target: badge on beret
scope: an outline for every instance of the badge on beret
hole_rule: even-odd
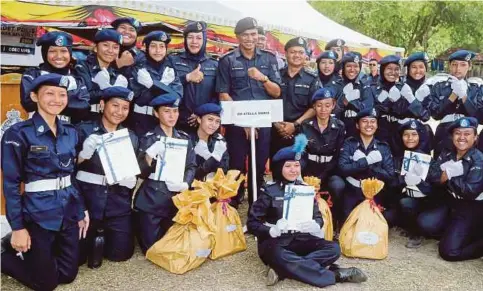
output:
[[[44,132],[44,126],[42,125],[40,125],[37,130],[37,131],[41,133]]]
[[[329,90],[326,90],[324,95],[326,98],[330,98],[331,96],[331,94]]]
[[[58,36],[56,40],[55,41],[56,46],[62,46],[64,42],[64,37],[62,36]]]
[[[467,54],[467,56],[465,58],[466,61],[470,61],[471,59],[471,54]]]
[[[197,28],[198,30],[202,30],[202,26],[200,22],[197,22]]]
[[[298,43],[301,45],[305,44],[304,43],[303,39],[300,37],[298,39]]]
[[[460,126],[463,127],[469,127],[469,123],[468,120],[464,119],[462,119],[460,123]]]
[[[301,153],[299,152],[298,151],[295,155],[295,160],[298,161],[301,159]]]
[[[161,36],[161,41],[165,42],[167,40],[167,36],[164,32]]]
[[[256,26],[254,27],[258,26],[256,21],[257,20],[253,19],[253,26]]]
[[[132,101],[133,99],[134,94],[132,91],[128,94],[127,99],[128,101]]]
[[[413,121],[410,126],[410,128],[415,129],[417,128],[417,126],[415,122]]]
[[[140,24],[138,20],[134,20],[133,22],[133,26],[137,28]]]
[[[429,61],[429,57],[428,57],[427,53],[424,53],[424,59],[426,62]]]
[[[330,56],[328,57],[334,58],[335,56],[333,52],[331,50],[328,55]]]
[[[175,102],[172,104],[175,106],[179,106],[180,100],[178,97]]]
[[[354,62],[357,63],[360,61],[358,56],[356,55],[354,58]]]
[[[119,44],[122,44],[123,42],[123,38],[121,34],[119,37]]]
[[[377,116],[375,109],[373,107],[371,114],[373,116]]]
[[[70,86],[69,85],[69,80],[67,76],[62,76],[59,82],[59,86],[66,87]]]
[[[342,46],[342,42],[341,39],[338,39],[336,44],[338,45],[336,46],[340,46],[338,47]]]

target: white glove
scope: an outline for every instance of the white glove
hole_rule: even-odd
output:
[[[420,176],[420,177],[423,176],[424,170],[421,164],[416,164],[413,168],[411,172],[415,175]]]
[[[314,221],[316,220],[312,220],[310,221],[302,222],[297,224],[297,228],[300,232],[309,233],[315,233],[319,231],[320,231],[320,226]]]
[[[214,158],[219,162],[221,161],[223,155],[227,149],[227,147],[226,142],[218,140],[215,144],[213,153],[210,155]]]
[[[110,80],[110,76],[108,71],[104,68],[96,74],[94,78],[91,80],[94,82],[98,85],[101,90],[111,87]]]
[[[76,90],[78,87],[77,88],[77,83],[74,77],[72,76],[67,76],[68,81],[69,79],[69,84],[67,90],[68,91]]]
[[[126,78],[122,75],[118,75],[118,77],[117,77],[115,82],[113,86],[127,88],[128,86],[128,82]]]
[[[411,88],[408,84],[404,84],[400,92],[401,94],[410,104],[416,99],[413,93]]]
[[[419,100],[421,102],[428,96],[430,95],[430,89],[426,84],[422,84],[415,93],[415,98]]]
[[[163,84],[168,85],[172,82],[174,81],[175,77],[175,73],[174,69],[170,67],[166,67],[164,71],[162,76],[161,81]]]
[[[79,152],[79,157],[85,160],[87,160],[91,158],[96,150],[98,145],[102,142],[102,136],[94,134],[90,134],[83,143],[83,147],[80,153]]]
[[[347,94],[346,93],[345,97],[348,102],[351,102],[360,98],[360,90],[356,89],[353,90]]]
[[[146,154],[148,155],[152,158],[156,158],[159,156],[163,156],[164,153],[166,149],[164,143],[160,141],[157,141],[146,150]]]
[[[353,85],[352,83],[348,83],[343,89],[344,96],[345,94],[346,96],[351,92],[354,90]]]
[[[137,82],[145,87],[149,89],[150,88],[153,86],[153,80],[147,69],[143,68],[137,72]]]
[[[202,157],[204,158],[202,159],[208,160],[212,155],[209,150],[206,142],[200,139],[194,148],[194,152],[198,155]]]
[[[404,176],[404,179],[407,186],[413,186],[418,185],[422,181],[421,177],[409,172]]]
[[[122,186],[126,187],[130,189],[132,189],[136,186],[137,180],[135,176],[131,177],[129,177],[122,180],[117,183],[121,186]]]
[[[446,170],[450,165],[454,163],[454,161],[452,160],[450,160],[440,165],[441,172],[442,171],[446,171]]]
[[[366,158],[369,165],[377,163],[382,161],[382,157],[381,153],[377,150],[373,150],[368,154]]]
[[[393,102],[395,102],[400,99],[401,95],[401,93],[397,87],[395,86],[394,86],[390,89],[389,94],[389,99]]]
[[[173,182],[167,181],[165,182],[168,189],[169,190],[172,192],[181,192],[187,190],[189,187],[187,183],[185,182]]]
[[[353,161],[356,161],[363,158],[366,158],[366,156],[363,152],[358,149],[359,150],[356,150],[353,156]]]
[[[270,228],[269,233],[272,238],[275,238],[281,236],[282,233],[286,233],[288,230],[288,221],[284,218],[282,218],[277,221],[276,225],[274,225]]]
[[[459,100],[460,99],[466,96],[467,96],[467,92],[468,86],[465,80],[456,80],[458,81],[454,81],[451,83],[451,87],[452,89],[454,94],[458,96]]]
[[[382,103],[389,97],[389,93],[385,90],[382,90],[377,99],[378,99],[379,102]]]
[[[446,171],[449,181],[452,178],[460,176],[464,174],[464,170],[461,159],[460,161],[454,162],[446,167]]]
[[[273,238],[275,238],[280,237],[282,233],[281,233],[280,229],[276,226],[271,226],[273,227],[270,227],[269,231],[269,235]]]

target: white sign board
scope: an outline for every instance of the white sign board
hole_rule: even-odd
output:
[[[278,122],[283,121],[283,100],[280,99],[276,100],[264,100],[242,101],[221,101],[222,110],[221,119],[222,124],[233,124],[244,127],[271,127],[272,122]]]

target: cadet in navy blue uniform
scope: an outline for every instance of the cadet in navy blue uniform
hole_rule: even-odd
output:
[[[429,214],[433,213],[431,220],[424,223],[433,231],[435,225],[442,227],[439,231],[444,231],[439,244],[439,254],[446,261],[458,261],[481,258],[483,254],[483,203],[483,154],[475,146],[477,136],[476,131],[478,124],[476,118],[466,117],[453,122],[448,128],[453,142],[453,149],[443,151],[435,162],[431,166],[428,178],[431,183],[444,186],[444,191],[437,193],[441,199],[446,192],[452,197],[447,203],[450,209],[446,217],[437,216],[438,210],[430,210]],[[434,221],[435,217],[439,220]]]
[[[326,44],[325,49],[326,51],[330,50],[336,53],[338,58],[336,63],[335,72],[339,75],[341,74],[341,70],[343,69],[342,59],[345,53],[344,47],[345,43],[346,42],[342,39],[333,39]]]
[[[37,104],[30,98],[32,82],[39,76],[50,73],[55,73],[69,77],[68,95],[69,99],[68,104],[59,117],[64,121],[70,122],[74,124],[85,118],[88,113],[90,108],[89,101],[89,93],[82,79],[73,76],[72,43],[72,35],[63,32],[55,31],[45,34],[37,40],[37,46],[41,46],[42,57],[44,62],[37,67],[27,69],[22,76],[20,101],[24,109],[32,116],[33,112],[37,110]]]
[[[256,48],[257,38],[257,23],[255,19],[248,17],[237,22],[235,33],[240,44],[239,47],[228,53],[220,58],[217,76],[216,89],[221,101],[260,100],[266,100],[279,97],[281,93],[280,86],[280,76],[275,55],[270,52]],[[230,168],[245,172],[245,160],[250,151],[250,129],[231,125],[226,127],[226,132],[225,136],[227,140],[230,159]],[[271,128],[257,128],[256,133],[256,157],[257,185],[261,185],[265,168],[269,155]],[[243,199],[244,188],[240,186],[238,200]],[[251,203],[252,187],[249,186],[249,203]]]
[[[288,222],[283,216],[283,206],[285,198],[285,187],[292,185],[306,185],[297,179],[301,173],[301,165],[299,160],[300,152],[296,152],[293,147],[286,147],[277,152],[273,159],[272,171],[273,175],[273,182],[268,182],[260,188],[258,200],[254,202],[248,216],[247,225],[250,232],[257,236],[258,242],[258,254],[262,261],[269,266],[267,285],[275,285],[281,279],[289,278],[319,287],[323,287],[340,282],[363,282],[368,279],[363,272],[356,268],[340,268],[334,264],[340,256],[340,246],[335,242],[325,241],[321,229],[323,221],[315,201],[314,200],[313,220],[298,224],[298,231],[288,229]]]
[[[159,123],[154,114],[153,107],[148,105],[156,96],[167,93],[174,94],[181,98],[183,94],[183,88],[177,73],[174,68],[175,67],[171,57],[167,55],[167,47],[171,40],[168,34],[162,31],[153,31],[146,35],[143,41],[146,48],[146,60],[145,64],[138,64],[133,72],[133,76],[130,82],[134,92],[134,111],[129,117],[129,126],[140,138]]]
[[[131,17],[121,17],[113,21],[111,25],[114,29],[122,35],[122,42],[119,53],[119,56],[116,60],[116,67],[120,70],[123,75],[128,76],[132,75],[131,71],[137,63],[138,64],[145,62],[145,57],[144,53],[136,47],[137,37],[142,27],[141,23],[138,20]]]
[[[221,106],[215,103],[206,103],[195,109],[194,113],[197,117],[199,125],[196,133],[192,133],[190,136],[196,155],[196,160],[197,168],[195,178],[198,180],[202,181],[208,176],[213,176],[218,168],[222,168],[225,173],[229,170],[229,157],[226,142],[223,136],[217,132],[221,124],[220,114],[222,109]]]
[[[281,79],[281,97],[283,100],[284,121],[273,124],[271,135],[271,143],[270,156],[273,156],[279,149],[294,144],[293,137],[297,127],[305,120],[313,117],[315,112],[311,105],[311,99],[313,95],[320,87],[320,83],[317,76],[304,67],[307,45],[306,41],[301,36],[288,41],[285,48],[288,66],[280,71]]]
[[[373,100],[367,94],[363,94],[363,86],[358,79],[358,77],[361,67],[362,56],[356,52],[350,52],[343,56],[341,63],[342,69],[342,78],[338,80],[334,86],[335,89],[337,102],[334,111],[335,116],[345,123],[346,131],[346,136],[353,136],[357,135],[356,123],[355,120],[357,113],[366,108],[372,108]]]
[[[216,82],[216,73],[218,66],[218,62],[209,56],[206,52],[207,37],[206,32],[206,22],[192,22],[188,24],[183,32],[185,51],[178,54],[172,55],[174,65],[183,86],[183,97],[180,106],[180,116],[176,127],[190,133],[196,132],[197,122],[197,117],[194,110],[201,105],[207,103],[219,103],[218,95],[215,90]]]
[[[344,193],[343,211],[344,221],[356,206],[365,199],[360,186],[360,180],[371,178],[376,178],[388,185],[393,181],[394,170],[394,166],[391,152],[388,144],[375,138],[375,133],[378,128],[377,119],[377,115],[375,109],[365,109],[357,114],[356,120],[357,122],[356,126],[359,131],[359,136],[350,137],[345,140],[341,151],[338,165],[341,174],[347,181]],[[394,212],[383,211],[383,214],[390,225],[395,222]],[[376,202],[387,206],[385,202],[384,192],[387,188],[386,186],[375,198]]]
[[[87,238],[83,242],[81,256],[81,263],[86,261],[88,253],[92,252],[95,238],[98,229],[103,229],[106,242],[104,246],[104,256],[111,261],[123,261],[128,259],[132,256],[134,249],[134,240],[131,222],[131,209],[132,193],[136,183],[136,177],[125,179],[114,185],[107,185],[104,171],[98,154],[95,150],[102,140],[101,135],[125,128],[120,124],[128,117],[130,104],[133,98],[133,92],[123,87],[111,87],[102,91],[102,99],[100,103],[102,115],[96,121],[88,121],[78,124],[77,128],[81,147],[79,153],[78,167],[76,177],[78,186],[84,200],[91,219],[91,223]],[[134,150],[137,151],[138,143],[138,137],[130,130],[129,133]]]
[[[1,272],[17,280],[31,289],[40,290],[54,290],[59,284],[72,282],[77,277],[78,267],[79,237],[86,235],[89,219],[84,209],[83,201],[71,182],[71,176],[74,171],[78,135],[73,125],[60,121],[56,116],[67,106],[68,98],[69,77],[57,74],[48,74],[37,77],[32,84],[32,101],[37,103],[38,109],[30,119],[15,124],[6,131],[2,139],[2,151],[3,191],[6,203],[7,219],[12,229],[11,242],[13,248],[1,253]],[[21,193],[21,182],[26,186]],[[6,236],[3,240],[10,238]]]
[[[177,212],[177,208],[173,204],[172,197],[177,194],[189,188],[194,179],[196,168],[196,157],[189,137],[186,133],[174,128],[178,118],[179,114],[178,108],[180,100],[177,94],[168,93],[159,96],[153,99],[149,105],[153,107],[155,115],[159,120],[159,124],[139,140],[139,148],[138,159],[141,170],[141,178],[145,179],[140,188],[136,194],[134,202],[134,208],[137,212],[139,236],[138,237],[139,243],[144,254],[157,240],[161,239],[173,223],[172,219]],[[162,161],[165,151],[165,144],[159,140],[163,136],[188,140],[188,145],[184,177],[183,182],[169,182],[159,181],[154,175],[157,163]]]
[[[316,60],[319,78],[321,83],[322,87],[327,87],[334,86],[340,78],[339,73],[335,70],[338,57],[338,54],[332,51],[325,51],[318,56]]]
[[[471,67],[471,60],[475,57],[475,53],[465,50],[459,50],[449,56],[450,68],[450,76],[436,76],[427,81],[433,84],[431,91],[431,114],[434,119],[440,121],[435,133],[434,150],[435,157],[439,156],[443,149],[451,149],[451,140],[447,133],[447,129],[452,122],[464,116],[477,118],[481,123],[483,120],[483,103],[482,98],[477,96],[482,92],[480,88],[483,81],[479,78],[471,78],[467,79],[467,73]]]
[[[88,56],[86,60],[78,63],[75,67],[75,75],[81,78],[85,84],[90,95],[91,111],[88,120],[94,120],[98,119],[99,103],[101,99],[103,90],[112,86],[117,86],[128,87],[128,77],[123,76],[116,68],[115,62],[118,56],[122,40],[122,36],[114,30],[110,29],[104,29],[97,32],[94,39],[95,45],[94,51]]]

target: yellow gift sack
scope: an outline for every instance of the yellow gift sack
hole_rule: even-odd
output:
[[[208,258],[214,245],[214,217],[209,204],[210,192],[205,189],[199,189],[191,190],[187,190],[173,197],[174,204],[179,209],[177,214],[173,219],[175,223],[162,238],[149,249],[146,254],[146,258],[161,267],[172,273],[178,274],[182,274],[199,266]]]
[[[324,222],[322,229],[324,236],[324,240],[332,241],[334,236],[333,227],[333,222],[332,215],[329,204],[321,197],[325,194],[328,194],[328,192],[319,192],[320,188],[320,184],[321,180],[319,178],[311,176],[307,176],[309,177],[304,177],[304,182],[309,185],[314,187],[317,194],[316,199],[319,211],[320,212]]]
[[[348,217],[341,230],[339,240],[342,253],[348,257],[352,257],[374,259],[383,259],[387,257],[388,253],[388,225],[380,210],[373,200],[374,196],[382,190],[385,182],[375,179],[366,179],[361,181],[361,188],[366,199],[355,208]]]
[[[242,175],[237,179],[241,171],[233,170],[228,171],[226,177],[222,169],[218,169],[214,177],[206,181],[206,184],[213,185],[207,187],[214,190],[217,201],[212,204],[211,208],[214,214],[216,227],[215,236],[215,244],[210,256],[211,259],[216,259],[242,251],[247,250],[246,242],[241,221],[239,216],[237,210],[229,205],[230,199],[238,194],[237,192],[240,185],[244,180],[244,176]]]

